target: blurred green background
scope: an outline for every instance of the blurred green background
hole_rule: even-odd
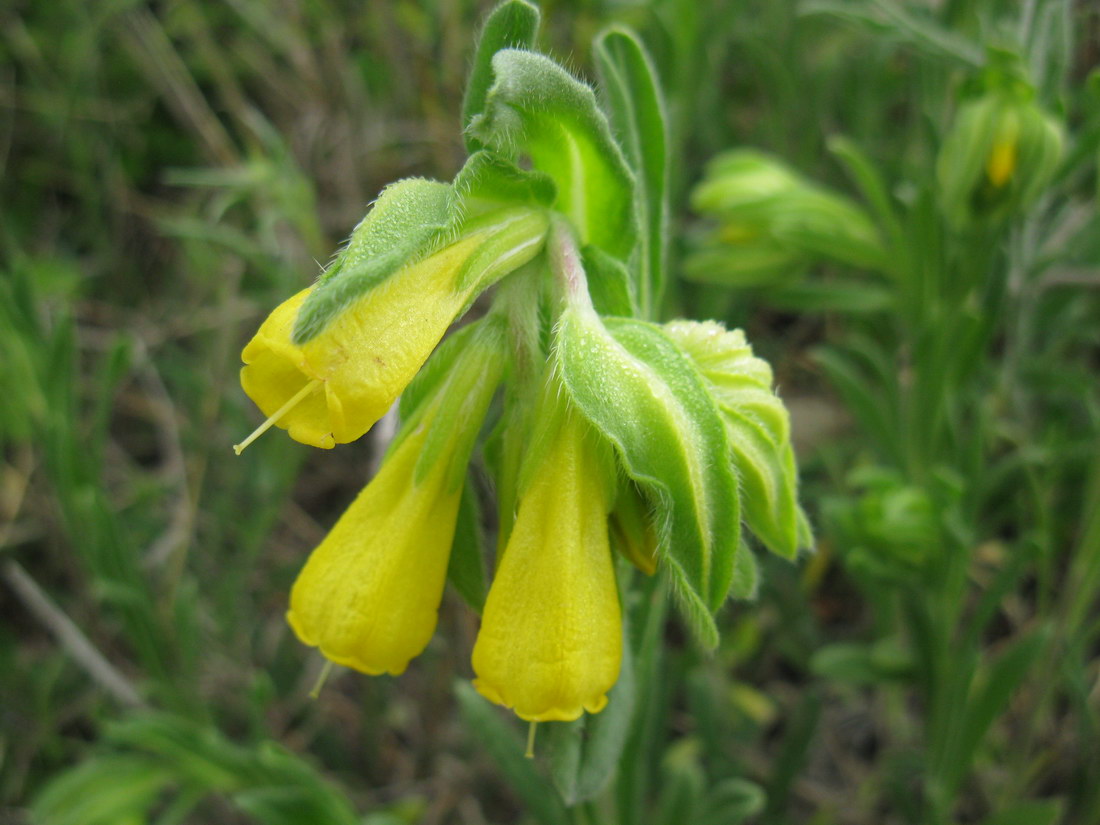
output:
[[[236,381],[240,347],[273,305],[311,281],[384,184],[411,174],[450,179],[463,161],[459,106],[484,2],[261,0],[147,3],[8,0],[0,11],[0,823],[354,823],[656,822],[1100,824],[1100,227],[1095,206],[1100,120],[1100,9],[1088,0],[943,0],[544,2],[544,49],[589,79],[591,37],[611,21],[635,26],[649,46],[665,86],[672,134],[673,275],[706,251],[709,219],[691,211],[689,195],[711,156],[731,147],[756,147],[866,209],[893,262],[886,277],[810,249],[782,279],[695,278],[672,287],[665,316],[714,317],[745,328],[792,409],[806,504],[820,547],[798,567],[768,557],[760,601],[726,609],[718,655],[700,656],[674,621],[668,625],[650,726],[657,738],[622,770],[636,781],[613,801],[566,813],[541,768],[486,743],[485,723],[453,687],[467,677],[477,618],[449,593],[435,641],[399,680],[339,673],[315,702],[306,696],[322,662],[294,639],[282,618],[290,585],[305,557],[372,472],[377,438],[322,455],[272,434],[235,459],[229,447],[259,421]],[[988,90],[990,65],[1012,65],[1065,134],[1065,150],[1039,196],[994,220],[974,198],[975,225],[959,229],[950,218],[936,164],[963,100]]]

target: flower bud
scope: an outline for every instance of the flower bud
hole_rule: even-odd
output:
[[[776,392],[770,364],[755,356],[741,329],[726,330],[720,323],[679,320],[664,324],[664,329],[696,366],[717,403],[726,428],[732,461],[736,468],[743,499],[745,523],[770,551],[789,558],[795,557],[799,549],[813,546],[809,525],[798,504],[798,478],[791,441],[788,411]]]
[[[696,281],[743,286],[770,284],[796,274],[816,258],[828,258],[856,266],[875,269],[882,268],[887,257],[877,229],[863,210],[849,199],[806,180],[781,162],[755,150],[735,150],[716,157],[708,166],[705,178],[692,193],[693,208],[717,221],[687,265],[686,274]]]
[[[950,222],[960,229],[981,222],[995,224],[1021,212],[1036,200],[1052,179],[1062,155],[1064,139],[1062,125],[1036,104],[1030,87],[1018,81],[1010,86],[994,89],[960,106],[953,125],[942,144],[937,164],[937,174],[943,208]]]

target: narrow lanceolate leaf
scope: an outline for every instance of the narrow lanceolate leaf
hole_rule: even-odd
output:
[[[689,619],[703,642],[715,646],[718,634],[711,615],[723,602],[731,589],[740,545],[740,532],[737,482],[728,460],[729,448],[721,415],[696,369],[665,334],[654,325],[632,319],[609,319],[606,327],[590,306],[570,305],[563,314],[556,335],[555,359],[570,397],[589,421],[614,444],[627,474],[645,490],[656,507],[660,533],[659,555],[670,571]]]
[[[730,593],[731,597],[737,599],[755,599],[758,593],[760,578],[759,568],[755,556],[747,546],[742,545],[735,558],[735,568]]]
[[[484,111],[472,120],[468,132],[486,145],[505,154],[518,149],[528,154],[535,169],[550,175],[557,187],[556,208],[568,216],[580,235],[582,245],[593,244],[625,262],[631,259],[638,232],[634,176],[612,134],[606,118],[598,107],[593,90],[544,55],[507,48],[496,53],[492,61],[495,80],[485,100]]]
[[[416,467],[416,480],[424,479],[441,455],[450,454],[448,490],[462,485],[462,495],[447,575],[449,580],[464,600],[476,611],[482,610],[487,590],[483,551],[484,543],[480,506],[470,458],[482,428],[487,408],[507,367],[508,355],[505,345],[503,317],[491,314],[452,334],[441,344],[402,395],[400,409],[403,427],[388,449],[391,453],[412,430],[417,419],[428,413],[449,426],[433,426],[424,442]]]
[[[165,791],[179,780],[172,768],[150,759],[147,755],[98,755],[85,759],[82,763],[51,778],[39,792],[31,808],[34,821],[43,825],[105,825],[109,823],[145,821]]]
[[[444,379],[438,384],[430,403],[435,406],[432,412],[437,421],[447,422],[448,426],[433,426],[427,436],[417,461],[415,478],[419,482],[425,478],[440,455],[450,454],[451,465],[448,471],[447,490],[457,490],[467,477],[467,467],[488,408],[503,376],[507,359],[503,327],[498,318],[490,316],[476,323],[474,332],[467,339],[461,353],[449,363]],[[395,443],[404,436],[404,428]]]
[[[487,18],[479,39],[463,102],[463,126],[468,127],[473,119],[483,111],[487,94],[493,81],[492,59],[498,50],[509,48],[530,48],[534,46],[540,20],[540,13],[536,6],[523,0],[507,0],[496,7]],[[466,136],[467,151],[473,152],[482,147],[482,143],[467,131]]]
[[[452,185],[420,178],[409,178],[387,186],[364,218],[354,230],[348,243],[338,254],[300,309],[294,330],[294,344],[301,345],[315,337],[348,305],[385,280],[405,264],[414,262],[432,251],[451,226],[455,213]]]
[[[1013,801],[1008,803],[1009,807],[982,821],[980,825],[1055,825],[1062,820],[1063,813],[1066,807],[1065,800],[1061,798],[1050,798],[1052,799]]]
[[[486,319],[482,319],[467,325],[451,334],[439,345],[402,394],[399,403],[400,420],[406,422],[410,420],[425,402],[436,396],[452,373],[455,364],[463,354]]]
[[[786,408],[774,392],[772,371],[767,362],[755,357],[741,330],[726,331],[720,324],[712,322],[675,321],[664,326],[665,331],[694,362],[719,406],[724,420],[732,456],[741,484],[745,520],[750,529],[773,552],[791,559],[805,542],[808,530],[797,502],[797,472],[790,440],[789,418]]]
[[[484,550],[485,542],[481,521],[481,512],[474,479],[471,473],[466,479],[459,508],[454,541],[447,571],[448,580],[467,604],[479,614],[483,608],[487,592],[487,581]]]
[[[643,46],[631,31],[613,27],[596,38],[594,52],[611,124],[637,179],[637,206],[642,227],[637,292],[644,318],[652,316],[660,300],[665,278],[665,242],[668,219],[667,194],[667,129],[664,103],[653,65]]]

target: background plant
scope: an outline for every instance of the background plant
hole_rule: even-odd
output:
[[[757,821],[879,822],[1096,820],[1095,600],[1100,486],[1095,458],[1096,396],[1096,93],[1085,74],[1096,59],[1096,10],[1065,2],[844,3],[840,4],[661,2],[650,5],[546,3],[547,46],[592,78],[591,34],[614,19],[637,27],[653,55],[669,101],[673,272],[682,272],[689,193],[708,159],[729,147],[752,146],[781,157],[802,176],[857,203],[881,230],[900,224],[897,263],[921,276],[887,280],[813,257],[811,276],[764,293],[685,283],[669,294],[663,316],[725,314],[773,364],[794,416],[809,504],[822,549],[805,570],[765,563],[760,606],[724,613],[722,648],[704,659],[659,612],[633,631],[666,637],[663,655],[635,663],[636,676],[654,686],[645,728],[618,780],[651,820],[680,821],[686,811],[761,810]],[[297,446],[269,438],[249,466],[226,459],[226,446],[249,427],[248,405],[235,388],[238,349],[263,312],[311,273],[385,182],[413,173],[450,177],[462,161],[457,104],[482,4],[288,4],[274,17],[265,3],[151,5],[17,4],[0,11],[0,118],[3,287],[0,511],[3,515],[2,805],[19,818],[36,797],[44,820],[76,764],[115,822],[145,799],[165,821],[296,821],[292,800],[249,808],[248,793],[295,783],[335,820],[355,809],[379,821],[478,822],[561,815],[544,775],[459,724],[451,682],[466,671],[465,656],[438,645],[401,682],[337,679],[315,704],[282,621],[283,597],[303,558],[361,483],[374,452],[368,442],[318,463]],[[1065,155],[1043,197],[980,244],[959,242],[930,191],[942,140],[991,45],[1019,53],[1040,105],[1065,124]],[[963,359],[960,336],[974,282],[1005,291]],[[472,642],[473,624],[447,605],[449,636]],[[948,655],[950,673],[932,680],[916,663]],[[936,708],[976,714],[977,739]],[[839,134],[859,149],[845,165],[827,146]],[[1001,669],[1019,674],[1003,697],[988,687]],[[163,743],[182,726],[182,752]]]

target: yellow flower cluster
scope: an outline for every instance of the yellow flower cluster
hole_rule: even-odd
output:
[[[381,468],[310,556],[292,590],[287,620],[302,643],[317,647],[328,660],[370,674],[400,674],[427,645],[435,631],[472,444],[507,367],[505,337],[488,317],[462,341],[465,345],[404,423]],[[569,720],[602,710],[619,673],[622,656],[622,619],[608,534],[614,492],[589,427],[550,389],[540,396],[552,409],[534,412],[543,423],[542,447],[525,468],[514,519],[485,603],[482,624],[473,653],[474,684],[482,694],[530,721]],[[285,428],[293,439],[325,449],[360,437],[384,414],[424,365],[449,326],[471,301],[473,287],[462,287],[460,273],[481,239],[459,239],[419,263],[409,264],[353,302],[306,344],[293,343],[293,330],[308,289],[276,308],[243,351],[242,386],[269,418],[239,450],[270,425]]]

